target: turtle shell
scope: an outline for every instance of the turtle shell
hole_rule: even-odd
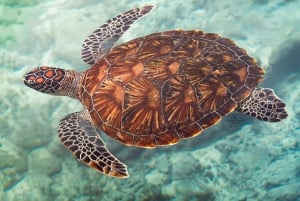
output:
[[[125,144],[143,147],[152,147],[173,144],[184,138],[192,137],[199,134],[205,129],[219,122],[223,116],[235,110],[239,103],[250,95],[251,91],[261,82],[264,71],[256,64],[255,60],[247,55],[246,51],[238,47],[230,40],[215,34],[198,31],[177,31],[177,30],[152,34],[144,37],[138,38],[113,48],[86,72],[81,89],[81,98],[96,126],[100,128],[110,136]]]

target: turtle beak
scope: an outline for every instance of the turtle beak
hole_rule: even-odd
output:
[[[29,85],[27,80],[26,80],[24,76],[23,80],[24,84],[29,87],[31,86]]]
[[[25,76],[24,74],[23,80],[24,84],[29,87],[31,87],[30,80],[29,80],[27,75],[28,75],[27,73]]]
[[[24,75],[23,80],[24,84],[29,87],[32,88],[37,85],[34,80],[35,80],[33,76],[32,75],[32,71]]]
[[[24,79],[23,80],[25,85],[31,88],[34,88],[35,83],[34,82],[30,80],[26,80],[24,76]]]

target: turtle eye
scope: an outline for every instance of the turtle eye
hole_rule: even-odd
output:
[[[37,69],[39,68],[36,68],[34,69],[25,75],[23,80],[24,80],[25,85],[26,85],[32,88],[43,81],[43,76],[42,72]]]

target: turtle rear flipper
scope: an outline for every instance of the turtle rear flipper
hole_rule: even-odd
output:
[[[87,112],[76,112],[68,115],[59,122],[58,134],[61,140],[66,147],[71,151],[74,156],[82,162],[99,171],[105,174],[116,177],[123,178],[128,177],[127,166],[121,162],[114,156],[110,153],[105,144],[102,140],[94,126],[90,123]]]
[[[136,8],[123,13],[109,20],[97,29],[90,35],[88,37],[83,43],[81,52],[81,56],[84,62],[91,65],[95,64],[98,58],[105,54],[115,43],[130,27],[134,22],[149,12],[150,12],[153,7],[154,6],[148,5],[140,8]]]
[[[249,97],[240,103],[239,108],[238,106],[237,111],[242,112],[243,114],[255,117],[260,120],[272,122],[277,122],[281,120],[286,118],[288,116],[287,112],[285,108],[285,103],[276,95],[272,89],[266,88],[255,88]]]

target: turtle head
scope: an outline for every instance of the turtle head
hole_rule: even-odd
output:
[[[76,73],[73,71],[66,70],[54,67],[42,66],[43,67],[39,67],[35,68],[24,76],[24,84],[31,88],[32,88],[40,92],[55,95],[64,95],[72,97],[78,97],[76,89],[77,89],[77,83],[73,81],[75,80],[76,82]]]

